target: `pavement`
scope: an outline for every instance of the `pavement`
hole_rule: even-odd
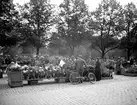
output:
[[[131,77],[118,75],[114,75],[114,79],[108,79],[99,81],[94,84],[92,84],[88,82],[84,82],[80,84],[74,85],[73,85],[69,83],[56,83],[55,84],[53,80],[46,80],[42,81],[37,85],[32,85],[34,86],[27,85],[27,81],[24,81],[25,86],[21,87],[11,88],[7,85],[7,79],[6,75],[3,79],[0,79],[0,105],[137,105],[137,77]]]

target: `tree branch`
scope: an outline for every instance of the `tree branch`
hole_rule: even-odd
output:
[[[119,44],[115,46],[110,48],[109,49],[105,51],[105,54],[114,49],[118,48],[119,46]]]
[[[94,49],[100,53],[103,53],[98,49],[97,48],[97,47],[92,48]]]

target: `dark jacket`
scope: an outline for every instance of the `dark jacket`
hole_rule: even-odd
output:
[[[77,71],[85,69],[82,67],[85,65],[87,68],[87,65],[84,59],[80,58],[79,57],[76,61],[75,66],[75,68]]]
[[[101,80],[101,65],[99,61],[96,62],[95,73],[96,79],[97,81]]]

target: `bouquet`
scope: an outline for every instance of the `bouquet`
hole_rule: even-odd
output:
[[[28,76],[29,72],[29,66],[25,65],[20,68],[22,70],[25,81],[26,80]]]

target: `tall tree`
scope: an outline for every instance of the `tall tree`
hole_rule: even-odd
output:
[[[125,50],[127,53],[127,59],[131,58],[130,57],[134,52],[134,43],[133,39],[135,39],[135,35],[137,34],[133,34],[133,30],[135,30],[137,19],[137,9],[135,5],[136,4],[130,3],[126,5],[123,10],[123,19],[122,23],[123,21],[123,27],[122,25],[123,29],[122,27],[122,32],[124,36],[121,40],[121,48],[125,49]]]
[[[74,48],[80,44],[84,38],[88,31],[86,25],[87,27],[87,22],[88,10],[86,5],[84,1],[85,0],[64,0],[64,2],[60,5],[60,9],[61,11],[59,15],[60,15],[60,19],[58,23],[58,36],[62,39],[66,41],[68,46],[69,46],[71,52],[71,56],[74,52]]]
[[[91,13],[91,19],[89,25],[91,30],[92,29],[93,31],[95,36],[98,36],[92,39],[94,40],[91,40],[92,45],[92,49],[93,48],[100,52],[101,53],[101,57],[103,58],[107,52],[108,52],[118,47],[117,40],[117,35],[119,35],[120,30],[118,30],[118,26],[120,25],[121,17],[122,8],[120,4],[115,0],[103,0],[99,5],[99,6],[96,10]]]
[[[23,8],[22,6],[23,13],[22,11],[21,13],[23,20],[27,27],[29,27],[30,31],[31,31],[29,35],[31,36],[27,37],[26,36],[27,40],[25,41],[30,41],[32,45],[34,45],[36,48],[36,54],[39,55],[39,51],[42,46],[44,45],[48,38],[48,31],[49,31],[51,27],[54,23],[53,8],[51,4],[49,4],[48,0],[31,0],[30,3],[25,4]]]

